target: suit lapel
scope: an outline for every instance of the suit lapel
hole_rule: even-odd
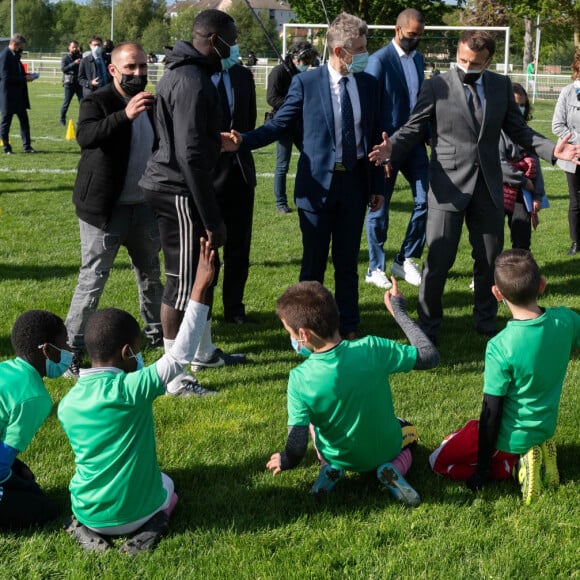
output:
[[[330,83],[328,69],[329,63],[327,65],[320,67],[320,74],[321,78],[318,84],[322,110],[328,129],[328,131],[334,143],[335,143],[334,112],[333,113],[332,100],[330,90]],[[307,73],[311,75],[315,73]]]

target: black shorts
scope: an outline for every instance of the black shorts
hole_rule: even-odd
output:
[[[200,238],[207,238],[207,234],[192,199],[188,197],[149,191],[145,190],[146,201],[152,208],[157,219],[165,265],[166,281],[162,300],[164,304],[184,312],[189,301],[198,263],[200,247]],[[212,286],[216,286],[219,270],[219,263],[216,251],[216,273]]]

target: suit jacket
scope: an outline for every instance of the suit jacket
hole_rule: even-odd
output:
[[[30,108],[27,83],[24,68],[19,58],[7,47],[0,52],[0,110],[4,115],[15,114]]]
[[[230,78],[233,97],[232,128],[242,133],[255,129],[257,116],[255,83],[252,72],[244,66],[234,65],[228,72]],[[235,154],[221,154],[214,175],[214,186],[218,191],[225,181],[235,159],[239,166],[245,182],[253,189],[256,185],[256,174],[253,156],[250,150],[242,149]]]
[[[407,83],[399,55],[393,41],[370,56],[366,71],[377,79],[381,86],[380,107],[380,117],[383,130],[391,135],[407,121],[411,113],[411,107]],[[424,61],[421,53],[415,52],[413,59],[417,72],[420,89],[424,79]]]
[[[456,71],[452,70],[424,82],[414,110],[408,122],[391,137],[393,148],[391,160],[393,164],[398,164],[407,156],[415,144],[424,138],[425,132],[431,126],[431,145],[429,207],[449,211],[463,211],[470,202],[480,171],[496,207],[503,207],[502,175],[498,147],[501,129],[526,151],[535,151],[538,156],[552,163],[555,144],[527,126],[513,98],[512,83],[508,77],[485,70],[482,77],[485,99],[484,118],[479,132],[468,105],[464,87]]]
[[[76,139],[81,147],[81,158],[78,165],[76,179],[73,192],[73,200],[78,218],[100,229],[105,228],[124,186],[130,152],[132,129],[132,122],[125,113],[126,101],[117,91],[112,83],[90,94],[81,101]],[[148,115],[154,131],[153,115],[152,110],[147,110]]]
[[[294,76],[286,99],[274,118],[252,132],[243,134],[244,146],[251,149],[262,147],[285,136],[291,135],[294,124],[298,119],[303,119],[303,138],[295,182],[295,200],[297,207],[309,211],[318,211],[328,199],[336,158],[336,149],[333,111],[327,66],[322,66],[313,70]],[[362,114],[363,147],[366,155],[375,143],[380,141],[380,125],[378,119],[378,85],[376,80],[365,72],[354,74],[357,84]],[[381,172],[368,162],[367,167],[367,178],[362,194],[366,196],[370,195],[372,186],[376,186],[378,176],[382,181]]]
[[[83,57],[79,66],[78,77],[78,82],[83,88],[83,96],[85,97],[95,90],[98,90],[91,85],[92,80],[100,76],[96,61],[93,55],[90,54],[84,58]],[[101,56],[105,65],[105,70],[108,67],[109,61],[104,52]],[[106,85],[111,81],[110,76],[107,69],[106,76]]]

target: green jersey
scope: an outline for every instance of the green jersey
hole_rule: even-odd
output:
[[[166,499],[157,458],[152,403],[155,398],[165,393],[165,387],[157,372],[156,363],[140,371],[125,373],[117,369],[92,369],[87,373],[81,373],[81,377],[59,405],[58,416],[75,455],[76,470],[69,487],[73,512],[80,522],[90,527],[98,528],[121,525],[135,521],[156,511]]]
[[[535,320],[510,320],[504,330],[488,342],[485,360],[484,383],[483,393],[504,398],[502,410],[502,418],[496,446],[498,450],[518,454],[526,453],[532,446],[540,444],[552,437],[556,429],[559,403],[572,347],[580,345],[580,316],[566,307],[550,308]]]
[[[378,337],[368,336],[355,341],[344,340],[330,351],[312,354],[299,366],[291,371],[288,386],[288,426],[306,426],[312,423],[315,429],[317,449],[326,460],[333,465],[357,472],[369,471],[396,457],[401,450],[402,438],[401,426],[394,413],[389,375],[398,372],[407,372],[415,368],[417,348]]]
[[[27,448],[36,433],[51,411],[52,401],[39,373],[31,364],[20,358],[17,358],[0,363],[0,440],[6,444],[21,452]]]

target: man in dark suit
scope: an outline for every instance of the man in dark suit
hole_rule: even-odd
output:
[[[147,81],[147,65],[145,52],[137,43],[120,43],[113,52],[109,69],[114,82],[92,93],[81,101],[77,137],[82,152],[72,198],[79,220],[82,262],[77,285],[65,323],[75,357],[68,373],[69,378],[78,376],[80,361],[84,348],[84,333],[88,318],[96,309],[120,246],[126,246],[138,285],[141,314],[145,324],[145,333],[150,345],[159,347],[162,343],[160,312],[163,289],[160,279],[160,237],[153,210],[145,203],[144,194],[137,182],[154,147],[155,137],[152,121],[153,94],[144,91]]]
[[[103,46],[103,42],[100,36],[95,35],[89,40],[89,45],[91,53],[82,59],[79,66],[78,81],[83,90],[83,97],[85,97],[94,91],[107,85],[111,80],[108,69],[109,58],[104,51]]]
[[[384,140],[369,156],[373,162],[396,166],[403,162],[417,144],[424,139],[427,131],[431,127],[430,186],[428,200],[427,238],[428,254],[424,264],[418,307],[420,325],[430,338],[434,338],[443,318],[442,297],[447,275],[455,260],[464,220],[467,224],[474,262],[474,317],[477,332],[486,336],[496,335],[497,302],[492,293],[494,261],[503,248],[504,218],[502,175],[498,145],[501,130],[527,151],[533,150],[542,158],[553,163],[556,157],[577,161],[580,147],[568,144],[566,139],[556,145],[527,126],[514,100],[510,78],[487,70],[495,50],[495,41],[489,33],[477,29],[463,32],[458,44],[457,68],[425,81],[409,121],[389,139],[383,134]]]
[[[366,229],[369,251],[369,268],[365,281],[384,289],[390,288],[391,284],[386,275],[384,247],[387,237],[389,222],[389,206],[399,171],[404,175],[411,188],[414,205],[403,243],[390,268],[391,273],[416,286],[420,286],[421,274],[414,260],[421,257],[424,247],[427,215],[428,159],[424,141],[420,142],[400,166],[393,168],[390,177],[385,178],[384,187],[385,202],[379,210],[367,212]],[[395,36],[391,43],[371,55],[366,71],[377,79],[381,87],[380,99],[381,103],[380,110],[381,126],[390,136],[407,121],[416,102],[419,91],[424,79],[424,57],[415,50],[424,32],[424,16],[416,9],[407,9],[399,14],[395,29]]]
[[[248,322],[243,301],[245,285],[248,277],[256,174],[253,157],[249,149],[235,153],[223,153],[220,157],[214,173],[214,186],[227,233],[226,242],[223,249],[223,291],[222,295],[225,321],[242,325]],[[223,113],[221,130],[227,132],[234,129],[245,133],[255,128],[257,115],[254,77],[250,70],[240,65],[234,65],[231,69],[213,74],[212,79],[217,88]]]
[[[0,109],[2,116],[0,123],[0,136],[5,154],[12,154],[12,148],[9,141],[9,134],[13,116],[17,115],[19,119],[23,150],[26,154],[35,152],[31,145],[30,126],[27,111],[30,107],[27,83],[33,80],[32,75],[26,73],[21,62],[21,56],[26,44],[26,39],[20,34],[14,34],[11,38],[8,46],[0,54]]]
[[[60,113],[60,122],[61,126],[66,126],[66,115],[70,104],[74,96],[76,95],[80,104],[83,94],[83,89],[78,80],[79,67],[82,59],[78,43],[74,40],[70,40],[68,47],[68,53],[64,55],[61,60],[61,70],[63,74],[64,99]]]
[[[366,23],[357,17],[343,13],[329,26],[327,38],[330,49],[329,64],[307,73],[294,76],[286,100],[273,119],[250,133],[222,135],[225,150],[235,150],[243,140],[243,147],[254,150],[289,134],[298,120],[303,118],[303,139],[295,183],[295,201],[298,208],[303,245],[303,251],[300,280],[316,280],[323,283],[330,245],[335,272],[335,294],[340,313],[340,331],[344,338],[356,338],[359,320],[357,264],[365,212],[368,203],[375,209],[383,202],[382,190],[376,195],[382,177],[367,161],[366,156],[379,129],[378,116],[378,85],[375,79],[363,71],[368,61]]]

